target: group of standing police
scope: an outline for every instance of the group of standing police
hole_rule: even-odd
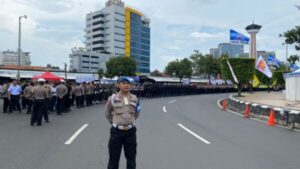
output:
[[[3,99],[3,113],[11,113],[16,110],[20,113],[22,112],[22,109],[27,109],[26,114],[31,114],[30,126],[37,124],[38,126],[42,125],[43,118],[46,123],[50,122],[48,115],[49,113],[54,112],[58,115],[71,111],[71,106],[76,105],[77,108],[81,108],[105,101],[116,89],[113,85],[101,85],[95,82],[71,83],[72,82],[66,83],[64,80],[52,82],[50,83],[44,79],[41,78],[36,81],[32,81],[24,83],[20,86],[17,82],[17,80],[13,80],[11,83],[7,81],[2,84],[0,90],[0,95]]]

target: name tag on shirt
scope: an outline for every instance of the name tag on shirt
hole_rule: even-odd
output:
[[[128,98],[124,97],[124,104],[127,105],[129,104]]]

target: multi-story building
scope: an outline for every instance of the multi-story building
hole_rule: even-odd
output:
[[[137,67],[137,72],[142,73],[150,73],[150,20],[141,12],[131,7],[125,7],[125,4],[120,0],[108,0],[105,7],[100,10],[88,13],[86,17],[86,26],[85,33],[86,42],[85,40],[86,48],[86,52],[109,52],[113,56],[123,56],[130,57],[136,61]]]
[[[274,51],[257,51],[257,57],[262,56],[265,61],[267,62],[270,55],[276,58],[276,52]]]
[[[0,65],[18,65],[18,53],[17,51],[7,50],[6,51],[0,52]],[[30,56],[30,52],[25,52],[21,51],[20,60],[20,65],[25,66],[29,66],[31,65]]]
[[[106,71],[106,67],[105,63],[112,57],[112,55],[107,53],[103,53],[92,51],[94,52],[88,52],[82,49],[72,49],[72,53],[69,55],[70,59],[70,70],[76,72],[84,72],[95,73],[100,69],[104,69],[102,70]]]
[[[228,55],[230,57],[238,57],[240,53],[243,53],[244,51],[244,46],[243,44],[235,43],[220,43],[218,46],[218,55],[219,57],[223,55]]]
[[[210,55],[212,55],[214,57],[218,57],[219,55],[219,49],[217,48],[211,48],[210,51]]]

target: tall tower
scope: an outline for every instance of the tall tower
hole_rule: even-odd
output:
[[[256,43],[256,35],[262,27],[263,26],[259,25],[252,23],[254,24],[249,25],[245,28],[247,31],[251,36],[251,41],[249,55],[250,58],[255,58],[256,60],[257,56]]]

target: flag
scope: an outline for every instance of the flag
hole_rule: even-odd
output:
[[[231,43],[238,43],[249,44],[250,39],[248,39],[250,38],[238,32],[231,29],[230,32],[230,39]]]
[[[267,63],[268,61],[268,65],[273,65],[277,67],[280,67],[281,63],[280,61],[273,56],[271,55],[269,55],[268,59]]]
[[[233,78],[236,83],[239,83],[237,78],[231,66],[231,65],[227,59],[227,63],[231,72]]]
[[[293,64],[291,64],[290,67],[291,71],[295,71],[299,69],[299,67],[297,65]]]
[[[260,55],[256,62],[256,69],[257,69],[268,77],[270,78],[272,77],[272,73],[269,68],[269,67],[266,63],[261,55]]]
[[[255,87],[259,86],[260,82],[256,75],[254,73],[252,84],[253,87]]]

